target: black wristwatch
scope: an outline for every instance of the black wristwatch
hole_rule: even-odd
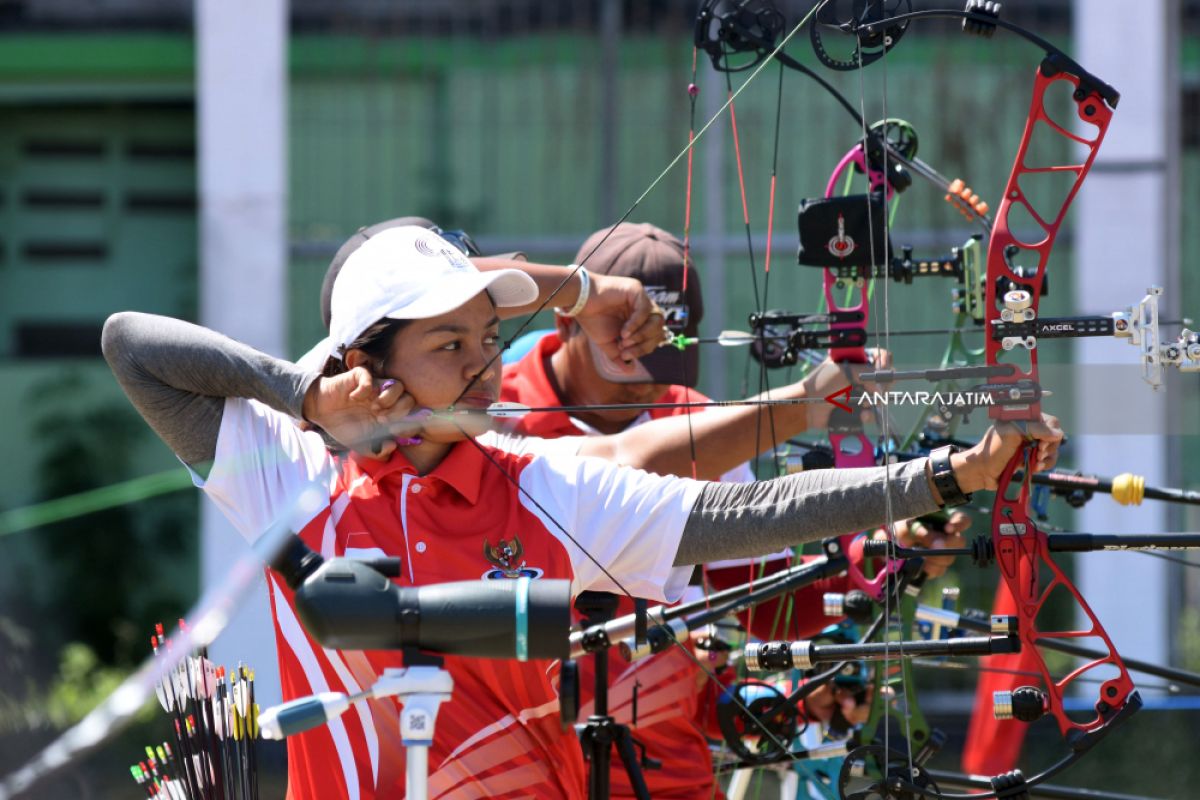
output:
[[[930,454],[933,481],[942,499],[942,508],[965,505],[971,501],[971,495],[962,492],[952,468],[950,458],[953,453],[958,452],[957,448],[951,445],[946,445],[933,450]]]

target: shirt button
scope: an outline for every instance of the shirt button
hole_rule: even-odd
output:
[[[412,494],[419,494],[422,488],[420,484],[413,483],[412,488]]]
[[[422,541],[416,542],[415,548],[418,553],[424,553],[427,548],[426,543]]]

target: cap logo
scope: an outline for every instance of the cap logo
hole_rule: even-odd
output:
[[[472,266],[469,261],[461,252],[447,244],[439,237],[418,236],[415,240],[414,246],[418,253],[428,258],[444,258],[454,269],[468,269]]]
[[[670,329],[678,332],[686,328],[690,319],[690,308],[682,292],[677,290],[672,290],[657,286],[646,286],[645,290],[648,297],[664,311],[664,325]]]

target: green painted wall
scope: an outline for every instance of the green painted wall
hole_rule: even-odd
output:
[[[404,213],[421,213],[470,230],[478,237],[553,237],[561,243],[531,257],[565,263],[587,233],[613,222],[600,211],[602,180],[614,169],[617,201],[623,211],[686,143],[691,52],[678,36],[626,37],[620,48],[618,161],[601,164],[601,91],[598,45],[589,36],[523,37],[500,41],[299,35],[290,42],[290,233],[299,250],[291,269],[290,349],[297,355],[322,335],[314,300],[326,263],[320,246],[334,245],[361,224]],[[99,319],[114,308],[133,307],[193,316],[195,308],[195,221],[183,213],[126,213],[121,200],[132,191],[194,191],[194,171],[179,160],[130,158],[131,141],[192,142],[191,87],[195,51],[185,35],[129,34],[0,37],[0,287],[0,327],[25,317]],[[1011,37],[979,42],[956,38],[912,39],[865,75],[867,117],[901,116],[913,123],[921,136],[921,154],[948,176],[961,176],[993,203],[1009,170],[1027,108],[1035,51]],[[858,135],[849,117],[804,77],[787,73],[783,78],[775,206],[777,237],[793,237],[796,203],[823,191],[827,170]],[[779,84],[772,66],[736,101],[750,225],[757,236],[765,232]],[[21,241],[47,232],[109,240],[112,257],[102,271],[71,264],[20,265]],[[936,192],[919,181],[905,196],[895,224],[897,246],[913,231],[954,231],[929,245],[939,251],[969,230]],[[947,320],[947,287],[935,283],[886,290],[893,326],[936,326]],[[13,198],[34,180],[57,187],[98,186],[105,198],[100,213],[64,210],[28,215]],[[749,254],[736,249],[728,255],[725,285],[707,284],[709,308],[723,307],[730,327],[740,327],[754,307]],[[769,306],[808,309],[817,303],[819,274],[794,267],[793,254],[778,247],[772,257]],[[680,231],[684,215],[686,159],[651,191],[631,216]],[[22,142],[33,134],[97,139],[105,148],[103,157],[41,163],[22,154]],[[708,134],[724,138],[725,234],[741,236],[742,212],[727,120],[721,119]],[[1045,313],[1071,313],[1069,241],[1059,247]],[[692,230],[702,236],[708,206],[704,156],[696,164]],[[914,361],[934,358],[938,341],[908,341],[903,349]],[[740,392],[743,357],[733,355],[728,385],[713,391]],[[704,73],[701,108],[727,88]],[[1200,64],[1200,46],[1187,42],[1184,68],[1193,75]],[[859,83],[854,75],[831,78],[857,103]],[[51,306],[39,288],[48,285],[73,287]],[[1200,288],[1184,275],[1190,307],[1200,306]],[[1200,169],[1190,155],[1184,186],[1195,187]],[[12,334],[0,339],[0,356],[12,353]],[[1185,236],[1196,238],[1189,205]],[[29,498],[29,490],[11,489],[15,497]],[[761,274],[762,248],[753,257]]]
[[[99,325],[110,312],[128,308],[195,318],[197,275],[195,144],[191,37],[155,35],[0,35],[0,387],[0,432],[6,456],[0,460],[0,508],[11,509],[43,498],[35,468],[44,453],[35,421],[70,394],[78,393],[78,408],[128,407],[106,366],[97,357],[35,358],[21,351],[22,326],[67,326],[66,347],[97,354]],[[134,442],[138,475],[168,468],[178,462],[143,425]],[[111,468],[95,474],[94,485],[109,484],[131,476]],[[111,419],[114,437],[124,428]],[[35,330],[32,337],[44,342],[46,334]]]
[[[0,314],[0,356],[16,356],[15,328],[25,321],[99,323],[106,310],[122,306],[193,316],[196,305],[195,166],[193,110],[189,106],[129,105],[108,101],[67,106],[7,106],[7,122],[0,130],[0,248],[0,290],[6,299]]]

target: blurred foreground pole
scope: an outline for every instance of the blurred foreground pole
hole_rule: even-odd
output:
[[[1074,208],[1075,297],[1069,307],[1080,313],[1109,312],[1139,301],[1152,283],[1166,288],[1161,318],[1179,319],[1179,197],[1178,106],[1180,98],[1178,35],[1181,15],[1178,0],[1144,0],[1132,15],[1125,0],[1074,0],[1074,55],[1080,64],[1121,91],[1121,99],[1100,152]],[[1178,453],[1171,437],[1180,433],[1178,397],[1184,375],[1167,373],[1167,389],[1155,393],[1139,378],[1138,353],[1122,342],[1096,338],[1076,340],[1077,405],[1066,420],[1077,467],[1090,473],[1107,475],[1131,472],[1145,476],[1148,484],[1180,485]],[[1148,661],[1166,663],[1170,657],[1178,570],[1164,561],[1133,553],[1098,553],[1077,558],[1077,584],[1121,652]],[[1076,530],[1094,532],[1150,532],[1171,530],[1176,516],[1166,504],[1148,502],[1139,507],[1121,507],[1098,495],[1078,515]],[[1076,124],[1076,131],[1088,137],[1088,125]]]
[[[286,355],[287,103],[287,0],[256,0],[250,3],[232,3],[227,0],[198,0],[195,6],[197,101],[201,212],[200,323],[276,356]],[[231,665],[243,660],[256,669],[256,695],[263,708],[281,701],[266,585],[261,584],[212,649],[214,661]],[[249,548],[211,503],[202,503],[202,586],[206,589],[222,578],[231,563]]]
[[[703,217],[693,218],[693,236],[704,243],[702,251],[693,256],[710,298],[705,309],[704,330],[713,336],[730,327],[741,329],[745,323],[745,306],[735,307],[741,296],[729,286],[726,253],[726,195],[728,183],[725,167],[729,145],[727,120],[719,120],[707,133],[694,155],[697,168],[697,184],[702,190],[693,194],[696,205],[704,210]],[[732,348],[710,347],[706,353],[703,349],[700,390],[711,397],[743,397],[741,386],[730,386]],[[700,88],[696,126],[701,127],[719,111],[726,99],[720,88],[722,75],[712,68],[709,60],[701,56],[696,83]],[[741,316],[730,319],[730,310],[740,312]],[[745,278],[744,271],[735,271],[737,279]],[[744,252],[739,239],[736,243],[738,253]],[[754,386],[749,391],[756,392],[758,388]],[[704,235],[695,237],[697,230]]]

